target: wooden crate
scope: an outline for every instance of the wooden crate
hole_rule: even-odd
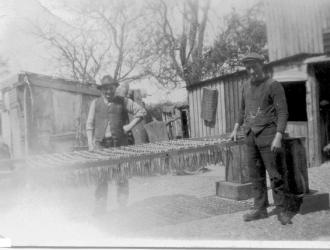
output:
[[[244,184],[249,182],[249,174],[247,162],[246,150],[246,146],[244,142],[240,140],[236,145],[232,146],[226,150],[225,156],[226,172],[226,181],[235,183]]]

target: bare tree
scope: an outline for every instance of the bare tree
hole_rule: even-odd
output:
[[[201,79],[202,75],[201,67],[203,59],[204,36],[208,18],[208,13],[210,6],[210,0],[200,2],[199,0],[186,0],[178,3],[173,1],[158,0],[149,2],[149,9],[153,12],[156,17],[156,37],[154,49],[157,51],[153,54],[158,55],[159,64],[160,68],[153,67],[148,69],[151,74],[164,84],[166,83],[172,83],[174,87],[182,80],[188,85]],[[181,22],[182,28],[176,25]],[[177,17],[171,16],[175,12]],[[177,16],[182,16],[180,21]]]
[[[114,78],[120,81],[124,80],[129,81],[144,78],[146,74],[141,66],[146,64],[151,55],[149,50],[150,45],[147,34],[148,27],[145,27],[146,23],[146,14],[143,2],[131,0],[114,0],[110,1],[99,1],[98,4],[93,3],[89,8],[85,8],[84,14],[92,18],[102,26],[107,33],[112,42],[114,59],[113,64],[113,74]]]
[[[69,72],[69,76],[75,80],[79,80],[83,82],[94,82],[96,78],[104,66],[105,67],[108,63],[110,55],[111,44],[99,40],[100,36],[92,29],[86,29],[82,23],[80,27],[71,27],[69,26],[64,29],[58,29],[55,24],[50,23],[46,25],[34,24],[35,29],[33,33],[41,39],[47,42],[51,49],[55,50],[55,58],[60,70],[65,72]]]
[[[72,78],[84,81],[90,81],[95,79],[101,73],[110,73],[119,81],[129,81],[144,78],[146,74],[141,65],[146,64],[150,53],[148,39],[145,35],[144,9],[138,1],[127,0],[117,1],[104,1],[100,0],[96,1],[83,1],[80,6],[74,6],[69,11],[76,17],[75,24],[66,29],[59,29],[51,26],[47,31],[43,25],[36,25],[36,35],[45,41],[58,52],[58,63],[67,69],[70,69]]]
[[[185,0],[178,3],[173,0],[152,0],[148,1],[128,0],[101,0],[97,1],[87,0],[82,2],[81,6],[76,6],[70,11],[75,13],[81,24],[72,28],[76,32],[52,29],[46,33],[40,26],[37,31],[38,35],[58,51],[59,61],[66,68],[71,70],[73,78],[85,81],[93,79],[101,72],[111,73],[118,81],[130,81],[151,76],[155,78],[164,86],[174,86],[183,81],[188,84],[201,79],[201,68],[205,28],[207,23],[210,0],[203,1],[195,0]]]

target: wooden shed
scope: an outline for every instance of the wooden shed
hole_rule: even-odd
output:
[[[55,152],[68,151],[73,147],[86,146],[85,127],[89,105],[92,99],[100,95],[95,84],[84,84],[70,80],[32,73],[22,72],[8,80],[0,83],[0,88],[3,104],[0,112],[1,120],[1,133],[6,143],[10,148],[12,157],[20,157],[29,154],[48,152]]]
[[[265,10],[268,46],[268,51],[270,62],[267,66],[269,73],[277,80],[283,84],[288,101],[289,119],[286,132],[291,136],[301,136],[306,138],[305,144],[309,166],[318,166],[327,158],[321,149],[330,142],[329,116],[330,88],[328,83],[330,79],[330,70],[328,58],[325,54],[330,54],[330,1],[326,0],[266,0],[265,5]],[[240,88],[243,82],[247,80],[246,72],[243,71],[196,83],[188,87],[188,102],[190,107],[191,137],[209,136],[231,132],[238,115],[238,109],[240,101]],[[213,124],[202,118],[203,94],[208,88],[216,90],[218,94],[218,100]]]
[[[305,144],[309,166],[318,166],[326,159],[321,149],[330,142],[330,113],[320,112],[320,100],[330,100],[330,84],[326,85],[329,81],[330,77],[330,59],[325,56],[317,56],[310,54],[300,54],[269,63],[266,67],[269,73],[273,78],[282,83],[286,94],[288,104],[289,118],[286,131],[290,136],[296,137],[306,137]],[[191,111],[190,113],[191,129],[191,137],[204,137],[218,135],[231,132],[238,117],[238,113],[240,101],[240,93],[242,84],[248,79],[245,71],[238,72],[196,83],[187,87],[188,93],[188,100]],[[203,91],[209,88],[218,91],[218,101],[216,110],[214,123],[210,123],[204,120],[201,113],[203,102]],[[322,135],[327,135],[327,137],[321,136]]]
[[[324,53],[323,38],[323,31],[330,27],[330,0],[268,0],[263,3],[265,3],[265,13],[267,30],[268,52],[270,61],[274,61],[296,55],[302,53]]]

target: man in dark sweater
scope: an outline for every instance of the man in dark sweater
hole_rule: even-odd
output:
[[[283,156],[283,151],[281,145],[282,137],[286,127],[288,115],[287,105],[284,90],[281,84],[268,77],[264,71],[263,66],[263,57],[257,53],[252,53],[243,58],[242,62],[246,68],[248,75],[250,79],[242,87],[240,112],[238,120],[231,135],[232,140],[236,140],[237,132],[242,124],[246,137],[248,164],[251,181],[253,185],[254,195],[254,209],[248,213],[244,215],[244,221],[250,221],[268,217],[267,209],[268,203],[266,180],[266,169],[269,175],[274,198],[275,208],[279,221],[284,225],[290,223],[294,214],[287,210],[288,198],[287,192],[285,189],[281,160]]]
[[[129,99],[115,94],[119,83],[109,75],[102,77],[101,85],[97,87],[101,90],[102,96],[92,101],[89,110],[89,112],[86,124],[86,128],[89,150],[93,151],[98,149],[128,145],[128,138],[127,133],[133,129],[142,119],[146,114],[146,110],[136,103]],[[106,176],[100,176],[95,193],[95,214],[102,214],[106,211],[106,207],[108,192],[108,180]],[[117,180],[117,199],[120,206],[126,206],[128,199],[128,194],[129,190],[128,183],[128,177],[123,174]],[[133,117],[129,123],[128,119],[128,113]]]

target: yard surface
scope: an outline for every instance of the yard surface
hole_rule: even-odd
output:
[[[152,241],[152,245],[164,246],[164,240],[197,241],[207,241],[218,242],[231,240],[266,241],[323,241],[330,246],[330,210],[294,216],[292,225],[281,226],[274,215],[262,220],[246,223],[242,221],[242,216],[252,204],[251,200],[241,202],[225,199],[215,196],[215,181],[224,180],[224,168],[219,166],[210,166],[210,172],[181,176],[171,175],[140,178],[131,178],[130,183],[130,200],[126,210],[120,210],[115,202],[116,190],[114,185],[110,186],[108,211],[103,217],[96,217],[92,216],[94,186],[73,188],[63,187],[53,189],[30,187],[24,189],[20,186],[14,185],[10,178],[1,178],[0,183],[1,198],[0,203],[0,235],[10,238],[13,246],[112,246],[141,244]],[[309,169],[310,188],[330,193],[330,164],[326,163],[320,167]]]

